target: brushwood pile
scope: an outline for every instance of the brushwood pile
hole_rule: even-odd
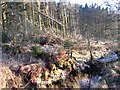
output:
[[[103,84],[94,84],[97,86],[101,88],[105,88],[113,85],[109,84],[108,86],[108,81],[106,80],[102,80],[102,77],[107,77],[107,71],[108,73],[112,72],[111,76],[112,76],[116,75],[115,79],[119,79],[119,74],[120,70],[119,63],[119,58],[120,52],[114,52],[109,49],[105,47],[101,47],[93,46],[91,47],[92,53],[92,62],[91,60],[90,53],[87,47],[84,48],[80,47],[76,49],[72,44],[72,43],[68,41],[64,41],[58,38],[54,38],[50,41],[46,38],[44,37],[40,38],[40,42],[37,44],[30,45],[24,46],[19,46],[3,45],[2,48],[3,52],[2,61],[3,65],[0,69],[1,73],[0,77],[3,82],[4,83],[0,82],[0,87],[3,88],[62,88],[60,87],[67,88],[87,88],[94,87],[93,82],[98,81],[96,83],[99,81],[105,83],[102,85]],[[110,62],[117,63],[114,67]],[[108,67],[112,67],[116,70],[114,71],[112,70]],[[117,83],[116,85],[118,85],[118,80]],[[1,77],[6,76],[3,78]],[[110,63],[109,65],[107,64]],[[91,87],[90,85],[91,82]]]

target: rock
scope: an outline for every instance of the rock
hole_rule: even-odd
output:
[[[49,45],[45,45],[41,47],[41,50],[44,52],[51,54],[55,52],[55,48],[53,46]]]
[[[80,87],[83,88],[89,88],[89,79],[87,78],[83,78],[85,79],[80,80]]]
[[[20,65],[14,65],[10,67],[10,70],[17,72],[20,68]]]

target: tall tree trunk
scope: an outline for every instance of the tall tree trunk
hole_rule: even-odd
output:
[[[41,15],[39,13],[38,17],[39,27],[40,31],[42,31],[42,27],[41,20]],[[39,0],[37,0],[38,6],[38,11],[40,11],[40,9],[41,1]]]

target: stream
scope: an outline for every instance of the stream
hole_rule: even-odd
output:
[[[81,88],[98,88],[99,87],[101,83],[99,82],[102,78],[102,76],[96,75],[93,76],[92,74],[91,78],[86,77],[86,78],[79,81]],[[115,61],[119,60],[118,59],[118,55],[113,51],[109,53],[108,57],[103,57],[103,56],[100,58],[96,60],[102,63],[107,63]],[[104,84],[105,84],[105,83],[104,82]]]
[[[115,61],[118,59],[118,55],[113,51],[111,52],[110,53],[108,57],[103,57],[103,56],[97,60],[100,62],[105,63]]]

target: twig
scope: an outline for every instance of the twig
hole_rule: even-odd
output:
[[[23,88],[27,87],[30,83],[30,81],[22,87]]]

